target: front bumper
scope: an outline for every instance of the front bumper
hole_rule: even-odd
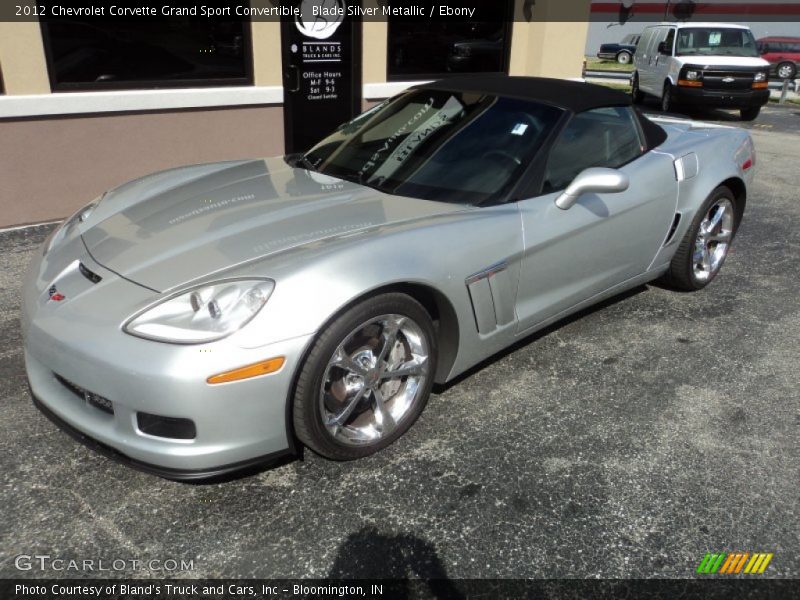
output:
[[[120,304],[147,301],[154,293],[104,270],[86,255],[80,259],[104,278],[98,285],[64,282],[69,291],[64,302],[50,302],[38,276],[39,264],[32,265],[24,286],[22,331],[25,339],[25,364],[31,392],[37,405],[52,419],[85,442],[139,469],[174,479],[205,479],[277,458],[293,450],[287,405],[294,373],[312,336],[305,336],[256,348],[242,348],[229,339],[205,345],[185,346],[147,341],[122,332],[120,316],[130,309],[111,309]],[[191,420],[197,429],[193,439],[176,439],[144,433],[139,427],[139,413]],[[210,385],[205,381],[209,376],[277,356],[287,359],[281,370],[273,374],[226,384]],[[113,415],[76,393],[76,386],[111,401]]]
[[[750,108],[763,106],[768,103],[770,95],[769,90],[720,91],[677,86],[674,89],[675,101],[682,104],[700,106],[734,108]]]
[[[604,60],[616,60],[617,53],[615,52],[598,52],[597,54],[597,58]]]

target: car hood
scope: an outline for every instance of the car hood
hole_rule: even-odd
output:
[[[247,262],[324,239],[399,222],[426,218],[445,213],[463,210],[464,206],[388,195],[367,187],[288,166],[282,158],[192,166],[159,173],[124,185],[108,193],[84,225],[80,235],[93,259],[106,268],[132,281],[158,291],[164,291]]]
[[[756,68],[769,66],[768,62],[761,58],[749,57],[726,56],[708,55],[683,55],[678,57],[682,65],[686,64],[701,65],[707,67],[749,67]]]

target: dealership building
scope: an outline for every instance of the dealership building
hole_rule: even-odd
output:
[[[289,150],[301,150],[355,113],[418,82],[467,73],[484,72],[580,78],[591,0],[570,1],[570,14],[584,10],[587,20],[558,21],[563,0],[488,0],[468,4],[483,5],[482,19],[412,19],[396,17],[352,19],[340,25],[301,19],[216,18],[187,14],[133,19],[75,15],[7,17],[0,24],[0,228],[61,219],[107,189],[151,172],[184,164],[283,154]],[[386,0],[365,0],[361,5],[381,10]],[[254,0],[244,5],[269,8],[279,3]]]

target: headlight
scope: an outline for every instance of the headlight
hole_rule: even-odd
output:
[[[272,280],[234,280],[203,286],[188,290],[165,300],[131,319],[124,327],[124,331],[132,335],[158,341],[183,344],[207,343],[227,337],[240,329],[255,317],[270,297],[275,285]]]
[[[762,82],[767,80],[767,73],[765,72],[757,72],[754,78],[754,82]]]
[[[73,232],[76,226],[81,223],[86,221],[102,199],[103,195],[83,207],[63,222],[54,232],[51,236],[45,247],[44,254],[46,254],[53,248],[57,246],[70,236]]]
[[[690,70],[686,72],[686,79],[692,81],[696,81],[702,79],[702,72],[700,71],[694,70]]]

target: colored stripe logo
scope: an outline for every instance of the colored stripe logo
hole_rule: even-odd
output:
[[[700,564],[697,568],[696,573],[701,574],[763,574],[770,563],[774,555],[773,553],[759,553],[735,552],[733,553],[706,553]]]

